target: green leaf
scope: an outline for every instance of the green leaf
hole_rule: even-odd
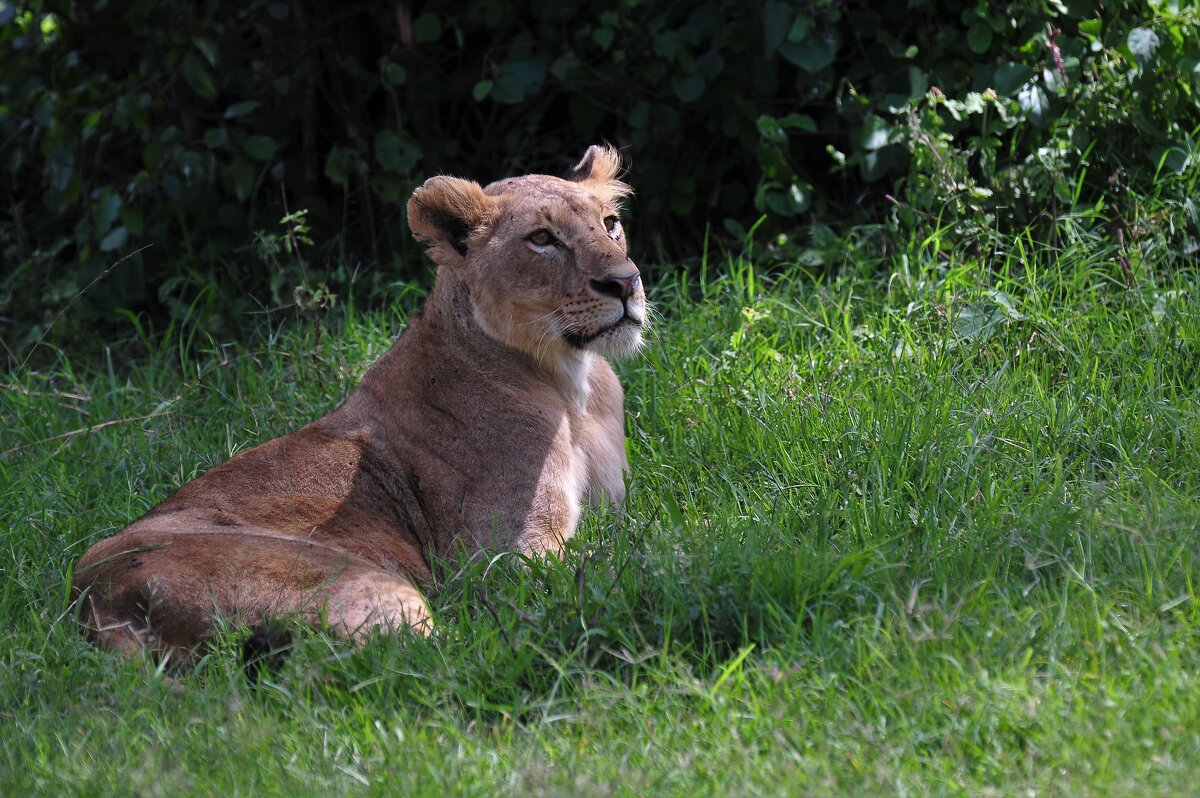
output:
[[[1127,38],[1127,46],[1134,56],[1139,65],[1143,66],[1153,60],[1154,55],[1160,44],[1158,35],[1150,28],[1138,27],[1130,31]]]
[[[671,208],[676,214],[683,215],[689,214],[694,207],[696,198],[695,191],[695,179],[691,175],[683,174],[675,177],[672,182]]]
[[[766,59],[774,55],[787,36],[789,29],[789,22],[792,12],[790,6],[785,3],[774,0],[770,0],[764,4],[763,13],[763,54]]]
[[[1017,92],[1034,74],[1034,70],[1022,64],[1011,62],[998,66],[993,77],[993,87],[998,94],[1008,97],[1014,96]]]
[[[98,200],[92,204],[92,222],[96,234],[103,234],[109,230],[117,218],[122,204],[120,196],[111,190],[105,190]]]
[[[1185,142],[1172,147],[1165,147],[1161,146],[1150,148],[1148,154],[1149,160],[1156,170],[1164,171],[1168,173],[1181,174],[1185,171],[1190,161],[1188,149]]]
[[[407,175],[416,164],[419,157],[419,151],[415,144],[394,130],[383,130],[376,136],[374,144],[374,152],[376,159],[385,171],[401,175]]]
[[[790,191],[786,192],[774,189],[769,189],[763,193],[763,199],[767,208],[776,214],[782,216],[791,216],[796,214],[798,203],[794,200]]]
[[[71,184],[78,176],[74,152],[71,148],[60,145],[52,148],[46,155],[46,163],[50,176],[52,188],[57,191],[66,191]]]
[[[787,194],[788,201],[791,209],[794,214],[799,214],[804,212],[810,207],[812,198],[812,190],[808,185],[792,184],[789,188]]]
[[[865,119],[860,135],[860,146],[867,151],[876,151],[888,145],[891,128],[887,121],[875,114],[870,114]]]
[[[888,149],[879,149],[877,150],[867,150],[862,153],[860,164],[860,173],[864,182],[872,182],[881,178],[887,173],[891,160]]]
[[[519,58],[503,63],[495,68],[495,81],[491,91],[491,97],[495,102],[507,104],[519,103],[536,92],[545,78],[547,64],[539,58]]]
[[[123,226],[119,226],[114,228],[100,241],[99,248],[102,252],[110,252],[118,249],[124,246],[128,239],[128,230]]]
[[[346,186],[351,176],[363,174],[366,170],[366,165],[355,150],[344,147],[333,147],[326,160],[324,171],[327,178],[332,182],[340,186]]]
[[[811,116],[804,114],[794,113],[790,113],[779,120],[779,124],[786,129],[798,130],[813,133],[817,132],[817,125]]]
[[[696,59],[696,69],[709,78],[716,78],[723,71],[725,64],[724,58],[717,51],[713,50],[702,55]]]
[[[219,58],[218,51],[215,44],[211,40],[197,36],[192,39],[193,43],[202,54],[211,66],[216,67],[219,62]]]
[[[234,119],[248,114],[254,111],[260,105],[259,101],[253,100],[248,100],[231,105],[227,108],[224,114],[224,119]]]
[[[389,61],[383,66],[382,73],[384,79],[389,85],[396,86],[402,85],[406,82],[407,74],[404,67],[394,62]]]
[[[271,159],[275,152],[278,145],[271,137],[264,135],[251,135],[242,141],[242,145],[246,152],[253,158],[260,161],[266,161]]]
[[[964,341],[979,341],[988,339],[1006,317],[1004,310],[994,302],[974,302],[962,309],[957,316],[953,325],[953,329],[955,336]]]
[[[673,61],[680,50],[682,46],[682,42],[677,32],[673,31],[667,31],[654,37],[653,46],[655,54],[665,61]]]
[[[395,177],[383,174],[379,174],[372,177],[370,181],[370,186],[373,193],[386,203],[393,204],[403,204],[406,199],[405,195],[407,186],[404,181]]]
[[[1003,309],[1008,318],[1014,320],[1022,320],[1026,317],[1019,310],[1014,299],[1004,292],[997,289],[990,289],[987,293],[988,297]]]
[[[443,26],[439,16],[431,12],[424,12],[413,22],[413,41],[419,44],[437,41],[442,36]]]
[[[757,129],[762,137],[768,141],[779,143],[784,142],[788,139],[786,133],[778,120],[771,116],[763,114],[759,116],[756,122]]]
[[[531,57],[516,58],[505,63],[502,68],[503,72],[514,77],[520,81],[527,95],[532,94],[540,85],[545,78],[546,72],[546,62],[543,58]]]
[[[812,19],[809,15],[802,11],[797,11],[787,35],[787,41],[794,44],[803,43],[808,38],[812,25]]]
[[[494,83],[492,80],[481,80],[475,84],[472,93],[473,99],[477,102],[484,100],[492,90]]]
[[[236,158],[225,170],[226,178],[231,184],[239,203],[245,203],[248,199],[254,185],[256,177],[256,170],[243,158]]]
[[[781,46],[779,52],[789,61],[809,73],[815,73],[829,66],[835,58],[839,45],[839,41],[836,31],[830,30],[815,33],[802,43],[798,43],[790,41]]]
[[[690,103],[699,99],[703,94],[706,87],[706,81],[703,75],[698,73],[693,73],[686,76],[676,76],[671,83],[678,98],[685,103]]]
[[[492,99],[496,102],[506,104],[515,104],[521,102],[525,96],[524,86],[518,78],[511,74],[500,74],[494,84],[491,91]]]
[[[970,27],[967,36],[967,44],[970,50],[975,53],[980,54],[987,52],[992,42],[993,34],[991,27],[983,22],[977,22]]]
[[[176,175],[172,174],[167,174],[161,178],[161,185],[163,193],[167,198],[173,201],[177,201],[182,197],[183,191],[183,185]]]
[[[628,122],[633,130],[638,131],[646,131],[650,127],[651,121],[651,107],[649,103],[645,101],[639,101],[633,105],[627,116]]]
[[[184,57],[181,63],[181,70],[185,80],[196,93],[206,99],[214,99],[217,94],[217,88],[210,75],[208,69],[194,53],[189,52]]]
[[[911,101],[924,96],[928,90],[930,84],[928,77],[922,69],[916,66],[908,66],[909,87],[910,87],[908,98]]]
[[[1091,19],[1089,20],[1083,20],[1078,23],[1078,28],[1081,33],[1091,38],[1096,39],[1100,37],[1102,30],[1102,23],[1100,19]]]
[[[612,43],[615,37],[615,33],[613,29],[609,27],[598,27],[593,31],[592,38],[594,42],[604,50],[608,50]]]
[[[1048,92],[1060,94],[1067,85],[1063,76],[1059,73],[1057,69],[1050,66],[1042,70],[1042,82],[1045,88]]]
[[[1048,120],[1049,108],[1049,98],[1040,85],[1030,84],[1019,92],[1017,98],[1018,103],[1029,119],[1036,125],[1040,127],[1044,126]]]
[[[144,232],[144,219],[142,211],[138,208],[127,205],[122,208],[120,215],[122,223],[134,237],[141,237]]]
[[[205,131],[204,138],[205,145],[211,149],[214,149],[225,146],[228,142],[229,138],[228,130],[224,127],[219,127],[215,128],[210,128]]]

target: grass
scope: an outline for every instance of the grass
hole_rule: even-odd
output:
[[[280,673],[250,684],[240,668],[236,629],[222,636],[195,674],[173,683],[155,674],[155,663],[121,663],[90,648],[77,633],[66,601],[70,567],[90,542],[113,532],[209,466],[331,409],[403,325],[404,312],[337,312],[318,339],[309,327],[283,328],[247,347],[145,340],[140,362],[81,369],[63,354],[52,368],[10,374],[0,395],[0,570],[0,794],[441,795],[1188,794],[1200,776],[1200,603],[1196,597],[1200,514],[1200,275],[1134,259],[1130,285],[1104,242],[1066,235],[1054,249],[1020,236],[982,259],[943,250],[936,230],[836,279],[813,279],[798,268],[757,272],[750,257],[730,260],[719,277],[674,277],[655,289],[661,321],[645,355],[618,366],[627,390],[631,491],[626,516],[589,515],[567,559],[522,568],[509,558],[447,564],[434,604],[439,630],[428,640],[396,634],[355,650],[319,634],[305,638]]]

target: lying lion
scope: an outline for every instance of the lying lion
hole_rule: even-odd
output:
[[[409,199],[409,227],[439,267],[432,293],[404,333],[336,411],[291,433],[239,454],[186,485],[139,520],[87,550],[74,572],[73,586],[89,636],[105,649],[131,656],[146,648],[163,655],[187,655],[205,643],[217,616],[254,627],[281,616],[325,624],[351,638],[406,625],[425,632],[432,622],[421,589],[431,585],[430,560],[455,550],[508,549],[532,555],[558,551],[575,531],[582,505],[624,500],[623,391],[605,357],[629,354],[640,348],[647,307],[639,272],[628,256],[617,204],[631,189],[617,178],[621,163],[615,150],[592,146],[565,179],[539,174],[506,179],[482,188],[475,182],[446,176],[432,177]]]

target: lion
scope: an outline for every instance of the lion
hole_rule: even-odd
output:
[[[193,656],[210,639],[219,617],[255,630],[280,618],[299,618],[359,643],[373,632],[407,628],[424,635],[433,627],[425,595],[433,586],[431,563],[456,551],[510,550],[534,557],[558,553],[575,532],[583,506],[624,502],[626,470],[623,390],[606,358],[630,355],[642,347],[648,309],[640,273],[629,256],[618,205],[632,190],[619,179],[621,156],[610,147],[592,146],[565,178],[538,174],[504,179],[486,186],[451,176],[433,176],[414,192],[406,207],[409,226],[437,267],[432,291],[409,325],[336,410],[291,433],[246,450],[199,476],[115,535],[92,545],[74,568],[72,588],[85,632],[100,648],[128,656],[151,650],[164,658]]]

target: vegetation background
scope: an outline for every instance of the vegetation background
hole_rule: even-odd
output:
[[[80,343],[142,326],[161,331],[173,322],[216,334],[244,334],[266,315],[316,309],[349,295],[378,305],[424,272],[402,219],[405,199],[426,176],[443,171],[487,180],[531,170],[563,171],[587,143],[605,139],[625,150],[639,198],[630,211],[646,264],[694,259],[704,243],[739,243],[760,217],[760,257],[836,270],[835,238],[853,224],[953,223],[956,243],[1048,223],[1064,208],[1093,207],[1112,236],[1129,235],[1130,195],[1147,194],[1159,173],[1178,173],[1195,158],[1199,51],[1194,3],[1178,2],[988,1],[707,0],[688,3],[577,0],[381,2],[6,1],[0,4],[0,198],[0,330],[9,359],[40,338]],[[1170,248],[1180,258],[1194,256],[1198,212],[1193,202],[1180,211]]]
[[[636,795],[661,794],[1184,795],[1200,780],[1200,399],[1200,11],[1194,3],[786,2],[598,3],[46,2],[0,2],[0,258],[0,786],[2,795]],[[438,629],[430,638],[386,635],[357,650],[318,632],[303,637],[280,670],[246,675],[237,628],[224,631],[191,675],[169,682],[157,661],[124,663],[91,648],[77,631],[67,588],[77,556],[207,467],[332,409],[404,325],[430,282],[401,222],[406,192],[442,169],[484,180],[530,170],[561,170],[598,138],[623,146],[631,161],[630,237],[660,316],[643,356],[617,365],[627,390],[630,496],[626,515],[589,514],[562,562],[450,562],[432,602]]]

